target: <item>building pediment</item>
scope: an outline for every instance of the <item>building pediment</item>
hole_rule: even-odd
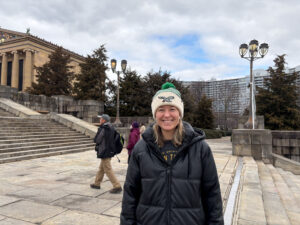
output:
[[[49,49],[55,50],[59,46],[43,39],[33,35],[29,33],[29,30],[25,33],[18,32],[0,28],[0,47],[3,46],[13,45],[17,43],[21,43],[25,41],[28,41],[35,44],[38,44],[45,47]],[[65,52],[71,55],[71,57],[75,58],[81,61],[82,63],[85,59],[84,57],[72,51],[63,48]]]
[[[15,39],[21,38],[26,36],[27,35],[26,33],[22,33],[13,31],[0,28],[0,43],[2,43],[6,41],[9,41]]]

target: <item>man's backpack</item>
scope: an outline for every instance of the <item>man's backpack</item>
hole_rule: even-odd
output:
[[[121,152],[123,148],[124,143],[124,139],[122,135],[120,135],[116,130],[115,133],[114,137],[115,149],[115,154],[117,154],[121,153]]]

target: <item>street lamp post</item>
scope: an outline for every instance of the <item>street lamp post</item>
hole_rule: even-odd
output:
[[[240,45],[239,49],[239,53],[241,57],[250,61],[250,97],[249,112],[249,116],[248,120],[245,124],[247,128],[250,128],[255,129],[255,111],[254,106],[255,100],[254,85],[253,68],[253,62],[257,59],[262,58],[267,54],[269,47],[267,43],[262,43],[259,47],[259,42],[256,40],[251,40],[249,44],[249,46],[245,43]],[[249,57],[245,57],[245,56],[247,52],[249,48]],[[257,56],[259,51],[260,56]]]
[[[117,60],[113,59],[111,61],[111,66],[112,72],[117,74],[117,106],[116,119],[114,123],[116,125],[120,125],[121,123],[119,113],[119,91],[120,93],[119,86],[119,80],[120,74],[121,72],[125,73],[126,68],[127,64],[127,62],[126,60],[122,60],[121,63],[121,67],[122,71],[116,71]]]

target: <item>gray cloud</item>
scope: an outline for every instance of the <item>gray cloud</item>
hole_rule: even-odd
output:
[[[255,0],[246,1],[232,0],[213,0],[209,1],[199,0],[157,0],[147,1],[129,0],[125,1],[67,0],[32,0],[26,1],[16,0],[14,1],[2,1],[0,11],[0,26],[7,29],[25,32],[27,27],[31,27],[31,33],[52,42],[83,55],[92,54],[92,51],[102,44],[106,45],[109,57],[120,59],[126,58],[132,70],[136,70],[143,75],[148,71],[161,69],[171,71],[175,77],[185,80],[197,80],[215,78],[222,78],[247,75],[249,68],[249,63],[239,57],[238,48],[241,43],[248,42],[254,38],[260,41],[269,43],[270,51],[264,59],[255,61],[255,68],[266,69],[273,64],[273,59],[279,54],[287,54],[287,61],[291,68],[300,64],[297,55],[300,50],[300,29],[298,25],[300,18],[300,3],[296,0],[267,0],[263,1]],[[197,39],[193,46],[176,44],[176,40],[191,35]],[[187,56],[199,49],[202,53],[193,57],[200,60],[191,60]]]

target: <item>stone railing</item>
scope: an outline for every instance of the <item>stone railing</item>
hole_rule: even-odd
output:
[[[266,163],[272,163],[276,166],[279,166],[296,174],[300,171],[300,131],[273,131],[265,129],[258,129],[254,130],[246,129],[237,129],[233,130],[232,137],[233,155],[244,156],[252,156],[256,160],[262,160]]]
[[[71,97],[62,95],[49,97],[42,95],[32,95],[25,92],[18,92],[18,90],[14,88],[7,86],[0,85],[0,97],[10,99],[18,103],[38,112],[43,113],[47,113],[52,112],[59,113],[70,114],[76,117],[92,123],[95,116],[104,112],[104,107],[103,102],[96,101],[92,100],[75,100]]]
[[[122,124],[122,127],[130,127],[132,123],[133,122],[135,121],[139,123],[140,124],[148,125],[154,122],[154,121],[153,117],[120,117],[120,120]],[[95,124],[99,123],[99,118],[95,116],[93,119],[93,123]],[[114,121],[115,123],[116,117],[111,117],[111,122],[113,125]]]

